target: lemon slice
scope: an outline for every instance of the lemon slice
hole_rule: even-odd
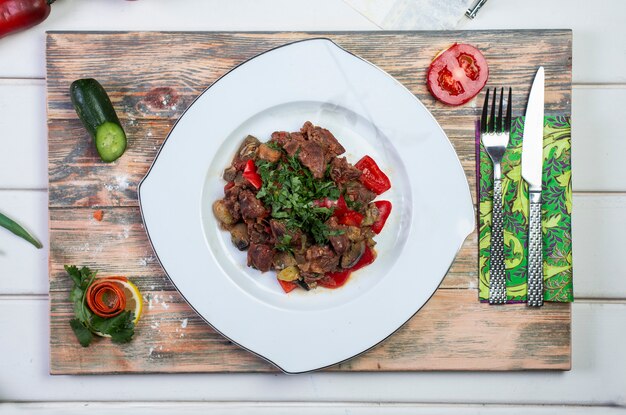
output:
[[[129,281],[124,281],[120,280],[115,282],[123,286],[123,290],[126,297],[126,305],[125,310],[133,311],[135,317],[133,321],[134,324],[137,324],[142,314],[143,308],[143,301],[142,296],[139,290],[136,285]]]
[[[142,314],[143,308],[143,299],[141,294],[139,290],[136,285],[129,281],[125,279],[121,279],[115,278],[114,282],[122,287],[124,294],[126,298],[126,305],[125,310],[134,312],[134,317],[133,323],[136,325],[140,318]],[[111,337],[110,335],[99,332],[94,333],[102,337]]]

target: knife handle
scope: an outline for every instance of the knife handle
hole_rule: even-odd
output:
[[[533,307],[539,307],[543,305],[543,270],[542,247],[541,210],[541,192],[529,192],[530,202],[529,233],[528,257],[527,305]]]
[[[506,290],[505,265],[504,258],[504,241],[503,228],[502,205],[502,182],[500,178],[494,178],[494,183],[492,207],[490,253],[490,276],[489,299],[489,304],[505,304],[507,299]]]

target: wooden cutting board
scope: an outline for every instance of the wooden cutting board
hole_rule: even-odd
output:
[[[235,345],[211,329],[184,301],[160,266],[149,243],[139,213],[136,188],[177,118],[205,88],[234,66],[270,48],[296,40],[313,37],[329,37],[339,45],[381,67],[410,89],[430,110],[447,133],[461,161],[476,201],[474,123],[480,111],[475,100],[461,107],[447,107],[433,100],[425,86],[425,71],[434,55],[454,42],[470,43],[482,50],[490,66],[489,87],[512,86],[514,91],[514,116],[523,113],[534,72],[540,64],[546,68],[546,113],[571,113],[572,34],[570,30],[528,31],[377,32],[283,33],[49,32],[47,36],[47,101],[49,136],[50,292],[50,370],[52,374],[183,372],[276,372],[272,365]],[[475,233],[468,238],[439,289],[423,309],[391,337],[367,353],[327,370],[343,371],[488,370],[571,369],[571,304],[549,303],[540,309],[529,309],[523,305],[491,306],[477,302],[477,238]],[[125,274],[133,279],[145,296],[145,313],[137,327],[135,339],[127,345],[114,345],[107,339],[100,339],[87,348],[80,347],[68,325],[73,313],[68,297],[71,283],[63,269],[64,264],[88,265],[106,275]],[[100,161],[89,137],[72,108],[68,91],[72,80],[86,77],[96,78],[105,86],[129,136],[129,146],[123,157],[111,165]],[[92,216],[96,209],[104,210],[103,221],[96,221]]]

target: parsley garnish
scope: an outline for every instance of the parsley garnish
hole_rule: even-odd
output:
[[[70,325],[80,343],[83,347],[87,347],[93,339],[93,335],[97,332],[110,335],[113,342],[118,343],[125,343],[130,341],[134,333],[134,313],[131,311],[124,311],[116,316],[111,318],[103,318],[93,314],[86,304],[86,293],[89,286],[93,283],[97,272],[93,272],[87,267],[83,267],[79,269],[75,266],[67,266],[66,264],[65,269],[74,282],[74,285],[70,293],[70,299],[74,305],[74,310],[75,318],[70,321]]]
[[[332,214],[332,209],[315,205],[314,202],[326,198],[336,201],[340,195],[340,191],[332,180],[326,174],[324,179],[315,179],[309,169],[300,163],[297,152],[294,156],[287,156],[274,163],[262,160],[256,162],[258,174],[261,176],[263,185],[257,194],[257,198],[262,200],[265,205],[271,208],[271,218],[283,220],[286,224],[287,228],[292,230],[299,229],[311,234],[317,244],[324,244],[328,242],[328,237],[334,235],[335,231],[331,231],[325,224]],[[288,242],[284,239],[278,243],[277,249],[286,249],[291,240],[291,236]]]
[[[282,238],[275,246],[276,249],[280,251],[291,251],[291,249],[290,244],[293,238],[292,236],[288,234],[284,234]]]
[[[364,206],[362,202],[356,201],[352,201],[351,199],[347,198],[345,199],[347,207],[358,212],[360,212],[363,210]]]
[[[265,143],[269,148],[276,150],[282,151],[282,147],[278,144],[276,142],[268,141],[269,142]]]

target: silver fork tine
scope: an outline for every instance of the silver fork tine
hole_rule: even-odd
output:
[[[501,88],[500,100],[499,105],[499,110],[497,120],[497,131],[495,132],[502,132],[503,130],[503,117],[502,119],[503,111],[503,103],[504,97],[503,88]]]
[[[511,121],[512,101],[512,89],[510,86],[508,95],[507,108],[505,124],[505,132],[510,132],[512,119]]]
[[[482,112],[480,126],[481,124],[481,133],[485,133],[487,130],[487,117],[488,111],[489,93],[489,89],[487,89],[486,93]]]
[[[488,132],[492,132],[491,133],[495,132],[495,110],[497,94],[497,89],[494,89],[493,93],[493,97],[491,111],[489,122],[489,128]]]

